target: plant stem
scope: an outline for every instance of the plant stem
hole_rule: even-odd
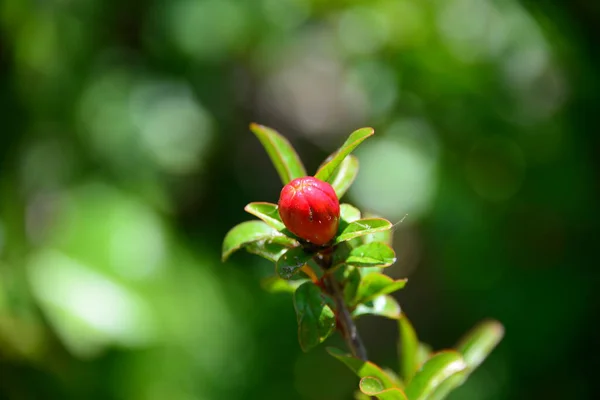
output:
[[[337,315],[339,324],[338,328],[353,356],[363,361],[368,361],[367,352],[348,308],[345,302],[342,290],[339,283],[332,274],[328,273],[332,263],[331,254],[325,254],[315,257],[315,261],[322,267],[325,272],[323,280],[327,290],[334,300],[336,305]]]
[[[341,289],[339,284],[332,275],[327,275],[325,278],[335,302],[338,313],[338,320],[340,324],[340,330],[352,354],[363,361],[368,361],[366,349],[358,332],[357,328],[345,303]]]

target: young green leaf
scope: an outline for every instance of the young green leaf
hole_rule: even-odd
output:
[[[279,276],[284,279],[291,279],[314,255],[302,248],[302,246],[298,246],[288,250],[277,260],[276,269]]]
[[[372,218],[368,219],[361,219],[350,223],[341,230],[334,243],[339,243],[350,240],[354,238],[374,233],[388,230],[392,228],[392,224],[390,221],[380,218]]]
[[[286,228],[279,215],[278,211],[278,207],[276,204],[265,202],[252,202],[245,206],[244,210],[249,213],[257,217],[278,231],[282,231]]]
[[[370,301],[362,304],[357,305],[352,314],[354,318],[367,314],[381,316],[391,319],[398,319],[401,315],[401,309],[397,301],[392,296],[386,295],[381,295]]]
[[[362,128],[353,132],[339,149],[331,155],[328,159],[319,169],[315,175],[316,178],[324,181],[329,182],[335,170],[350,153],[361,143],[366,139],[374,134],[374,130],[371,128]]]
[[[410,400],[427,400],[436,393],[445,382],[451,379],[451,383],[458,384],[462,382],[461,376],[468,367],[460,354],[455,351],[447,350],[437,353],[432,357],[419,369],[405,389],[405,393]]]
[[[277,276],[270,276],[262,279],[260,283],[262,288],[267,291],[271,293],[294,293],[299,286],[309,280],[286,280],[282,279]]]
[[[252,123],[249,128],[258,138],[267,152],[279,175],[284,185],[297,178],[302,177],[307,175],[305,168],[298,155],[288,140],[276,131],[271,128],[254,123]]]
[[[347,155],[334,171],[328,182],[329,182],[335,191],[338,198],[340,200],[350,187],[354,181],[358,173],[359,167],[359,163],[358,158],[352,155]]]
[[[453,375],[447,379],[431,394],[427,398],[427,400],[442,400],[446,398],[449,394],[452,391],[463,384],[467,378],[468,370],[463,371]]]
[[[328,353],[348,366],[360,379],[369,376],[376,377],[382,382],[384,389],[394,388],[395,386],[393,381],[382,369],[373,363],[368,361],[363,361],[336,348],[330,347],[326,349]]]
[[[374,242],[362,245],[351,250],[346,260],[346,264],[358,267],[372,267],[376,266],[381,267],[387,267],[396,262],[396,258],[394,250],[386,244],[381,242]]]
[[[305,282],[297,288],[294,294],[294,305],[297,317],[299,342],[303,351],[307,351],[321,343],[334,332],[336,325],[336,320],[334,312],[331,307],[332,301],[321,292],[321,289],[311,282]]]
[[[359,220],[361,217],[361,213],[359,209],[351,205],[343,202],[340,206],[340,217],[346,224],[350,224],[352,222]]]
[[[400,374],[406,384],[410,382],[417,369],[419,364],[417,359],[419,342],[418,341],[417,335],[412,325],[406,316],[407,315],[402,315],[398,321],[399,335],[399,340],[397,348],[399,354]]]
[[[462,354],[465,361],[471,370],[473,370],[478,367],[498,344],[502,339],[504,335],[504,326],[497,321],[493,320],[485,320],[477,325],[466,334],[457,344],[456,349]]]
[[[368,302],[381,295],[389,294],[401,289],[405,286],[407,279],[395,280],[388,276],[387,275],[374,273],[366,276],[361,279],[357,292],[357,295],[352,304],[354,305]]]
[[[406,396],[402,390],[398,388],[392,388],[386,389],[380,379],[376,377],[368,376],[361,379],[359,383],[359,387],[362,393],[370,396],[374,396],[380,400],[408,400]]]
[[[294,242],[292,239],[288,238],[262,221],[246,221],[235,226],[229,230],[224,239],[222,247],[222,260],[224,261],[234,252],[250,244],[261,241],[275,243],[292,246]]]
[[[393,229],[382,231],[367,235],[361,237],[363,243],[382,242],[392,246],[393,242]],[[365,218],[381,218],[380,216],[370,212],[365,212],[363,216]]]

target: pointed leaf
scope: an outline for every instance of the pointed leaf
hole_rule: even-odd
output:
[[[332,301],[322,293],[321,289],[311,282],[305,282],[296,289],[294,296],[294,305],[297,317],[299,342],[303,351],[307,351],[321,343],[334,332],[336,325],[336,320],[334,312],[332,308]]]
[[[292,245],[293,241],[280,233],[262,221],[247,221],[239,224],[230,229],[223,240],[222,251],[222,260],[224,261],[234,252],[246,246],[251,243],[262,241],[273,243],[277,243],[285,245]]]
[[[417,359],[419,342],[418,341],[417,335],[411,323],[405,315],[402,315],[399,320],[398,324],[399,330],[399,342],[397,347],[399,355],[400,373],[406,384],[410,382],[420,364]]]
[[[276,269],[279,276],[284,279],[290,279],[313,257],[313,253],[306,251],[301,245],[288,250],[277,260]]]
[[[297,178],[302,177],[307,175],[306,171],[303,164],[298,155],[288,140],[276,131],[271,128],[254,123],[252,123],[249,128],[258,138],[267,152],[279,175],[284,185]]]
[[[386,244],[381,242],[374,242],[362,245],[351,250],[346,260],[346,264],[358,267],[372,267],[376,266],[381,267],[387,267],[396,262],[396,258],[394,250]]]
[[[460,354],[455,351],[448,350],[437,353],[424,364],[414,376],[406,388],[405,393],[410,400],[427,400],[447,381],[454,377],[459,377],[451,380],[450,382],[462,381],[460,377],[468,367]]]
[[[359,167],[359,163],[358,158],[352,155],[347,155],[333,173],[328,182],[330,183],[336,193],[338,199],[341,199],[346,192],[350,187],[354,181],[358,173]]]
[[[266,202],[252,202],[245,206],[244,210],[249,213],[261,219],[270,226],[279,231],[286,229],[286,228],[279,215],[278,208],[277,204],[270,203]]]
[[[360,379],[369,376],[376,377],[382,382],[384,389],[393,388],[395,387],[393,380],[379,367],[373,363],[368,361],[363,361],[352,356],[336,348],[328,347],[327,349],[328,353],[342,362],[352,370]]]
[[[383,400],[408,400],[406,396],[402,390],[398,388],[392,388],[386,389],[380,379],[373,377],[369,376],[361,379],[359,383],[359,387],[362,393],[370,396],[374,396],[378,399]]]
[[[368,219],[363,219],[357,220],[347,225],[340,233],[334,243],[338,243],[350,240],[354,238],[374,233],[388,230],[392,228],[392,225],[390,221],[380,218],[372,218]]]
[[[299,286],[308,280],[286,280],[282,279],[277,276],[271,276],[261,280],[261,285],[263,289],[271,293],[294,293]]]
[[[356,318],[363,315],[373,315],[382,316],[391,319],[398,319],[401,315],[401,309],[397,301],[392,297],[388,295],[382,295],[368,302],[357,305],[355,309],[352,313],[352,317]]]
[[[401,289],[405,286],[407,279],[395,280],[388,276],[383,274],[373,273],[362,278],[358,289],[356,298],[352,304],[359,304],[367,302],[381,295],[389,294]]]
[[[374,130],[369,127],[359,129],[353,132],[339,149],[329,156],[328,160],[321,166],[315,175],[316,178],[328,182],[332,177],[335,170],[350,153],[361,143],[366,139],[374,134]]]
[[[456,347],[458,351],[462,354],[465,361],[471,370],[477,368],[498,344],[502,339],[504,335],[504,326],[497,321],[493,320],[486,320],[477,325],[460,340]]]

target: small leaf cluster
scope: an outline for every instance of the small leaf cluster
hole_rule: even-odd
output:
[[[292,294],[298,325],[298,340],[303,351],[308,351],[323,342],[338,329],[342,305],[353,320],[367,314],[398,320],[401,334],[400,358],[400,377],[391,371],[385,372],[378,366],[335,349],[328,349],[331,355],[345,363],[361,378],[358,396],[372,396],[382,399],[442,399],[449,391],[463,382],[469,372],[478,365],[495,346],[502,336],[501,327],[497,322],[481,326],[454,351],[448,350],[432,354],[428,347],[418,342],[416,334],[392,293],[404,287],[407,279],[396,280],[384,274],[384,269],[396,262],[396,255],[392,247],[393,223],[375,215],[365,215],[356,207],[347,203],[340,203],[340,221],[337,234],[328,245],[318,246],[307,242],[290,232],[280,218],[277,204],[266,202],[252,202],[245,207],[245,211],[259,219],[242,222],[231,229],[224,238],[222,250],[223,262],[236,251],[242,249],[271,261],[275,266],[274,274],[261,282],[264,288],[272,292],[286,292]],[[357,177],[360,162],[351,152],[374,133],[373,128],[361,128],[352,133],[339,149],[326,158],[313,176],[330,184],[340,200]],[[287,139],[271,128],[251,123],[250,129],[260,141],[274,165],[284,185],[297,178],[307,176],[306,170],[298,155]]]
[[[504,335],[504,327],[496,320],[484,320],[469,331],[453,348],[434,352],[429,345],[419,341],[416,332],[404,313],[398,320],[400,334],[398,344],[398,372],[378,366],[371,362],[365,362],[335,348],[327,348],[328,352],[346,365],[360,378],[359,389],[355,394],[356,400],[367,400],[373,397],[383,400],[442,400],[453,390],[463,384],[468,377],[484,360],[498,344]]]

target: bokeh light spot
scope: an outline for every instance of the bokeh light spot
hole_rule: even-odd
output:
[[[361,169],[355,182],[351,188],[350,193],[360,207],[371,211],[384,217],[395,221],[399,220],[408,212],[411,222],[420,217],[429,207],[434,194],[437,182],[437,175],[435,169],[437,162],[437,142],[431,130],[421,121],[402,120],[395,123],[381,136],[377,136],[367,141],[356,151],[361,163]]]
[[[132,93],[131,102],[132,118],[139,130],[141,142],[154,162],[167,171],[173,173],[183,173],[190,172],[199,167],[202,156],[211,143],[212,135],[212,126],[208,115],[193,96],[189,87],[183,84],[175,83],[149,82],[135,87]]]
[[[51,250],[44,250],[32,257],[28,265],[28,274],[33,293],[64,343],[72,352],[82,357],[92,356],[108,344],[119,344],[129,346],[146,345],[155,338],[156,328],[151,312],[141,297],[116,282],[69,257],[59,252]]]
[[[240,2],[228,0],[179,0],[171,3],[171,7],[168,22],[168,28],[175,43],[181,51],[196,60],[217,59],[239,48],[245,40],[246,25],[245,14]]]

